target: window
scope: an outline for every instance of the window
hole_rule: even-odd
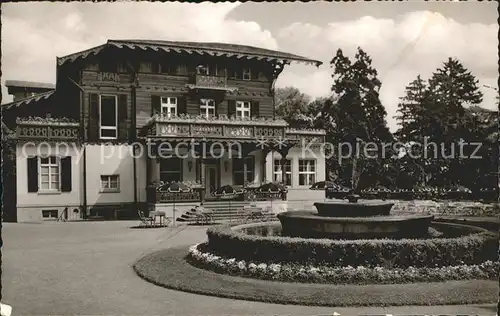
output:
[[[251,80],[251,70],[248,68],[243,68],[242,79],[245,80]]]
[[[198,65],[196,68],[198,76],[199,75],[207,75],[207,77],[210,73],[210,69],[208,65],[202,64],[203,65]]]
[[[312,185],[315,181],[315,160],[299,160],[299,185]]]
[[[183,160],[179,158],[169,158],[165,159],[160,159],[160,181],[167,182],[171,182],[173,181],[178,182],[182,181],[182,164]]]
[[[233,159],[233,181],[234,185],[244,185],[244,161],[246,161],[247,165],[247,181],[249,182],[253,182],[254,178],[255,163],[254,158],[255,157],[248,157],[244,158],[239,158]]]
[[[201,99],[200,102],[200,115],[207,117],[214,116],[215,116],[215,101],[211,99]]]
[[[178,73],[178,66],[170,61],[171,62],[161,62],[159,65],[159,72],[163,74],[170,74],[174,75]]]
[[[286,173],[285,176],[285,181],[283,181],[282,176],[282,169],[281,164],[279,159],[275,159],[277,160],[274,160],[274,181],[277,182],[284,182],[286,186],[291,186],[292,182],[292,178],[291,165],[292,165],[291,160],[285,160],[284,168]]]
[[[120,73],[128,73],[128,67],[126,62],[120,62],[118,63],[117,72]]]
[[[39,186],[42,191],[60,191],[60,174],[59,159],[54,156],[50,157],[41,157],[40,160],[40,186]]]
[[[117,120],[118,122],[117,113],[117,95],[100,95],[100,139],[117,139]]]
[[[139,72],[144,73],[153,73],[153,63],[151,62],[140,62],[139,67]]]
[[[120,188],[119,177],[119,175],[101,175],[101,190],[105,192],[118,192]]]
[[[45,219],[57,219],[58,217],[58,210],[42,210],[42,218]]]
[[[161,100],[161,114],[167,116],[167,117],[176,116],[177,114],[177,98],[175,97],[162,97]]]
[[[251,110],[250,104],[252,104],[248,101],[237,101],[236,104],[236,117],[244,118],[245,117],[250,117],[251,113],[250,108]]]

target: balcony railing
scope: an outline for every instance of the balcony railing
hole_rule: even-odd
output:
[[[204,117],[177,117],[155,116],[150,121],[149,136],[182,138],[186,137],[201,138],[205,138],[210,137],[214,138],[235,139],[268,139],[272,138],[279,139],[285,139],[285,134],[286,122],[277,120],[267,119],[248,119],[244,120],[222,116],[210,118]]]
[[[188,192],[159,192],[156,187],[151,186],[147,188],[147,201],[150,203],[177,203],[194,202],[198,202],[202,199],[200,194],[202,194],[200,190],[195,190]]]
[[[195,82],[196,86],[207,87],[216,87],[223,88],[227,87],[227,81],[225,76],[219,76],[199,75],[199,74],[195,76]]]
[[[218,76],[206,75],[196,74],[190,84],[187,85],[188,88],[193,89],[209,89],[229,91],[236,90],[238,89],[235,87],[228,87],[227,82],[227,78],[224,76]]]
[[[17,127],[16,128],[16,136],[18,139],[35,140],[76,140],[79,136],[79,123],[62,119],[40,118],[23,118],[16,120]]]

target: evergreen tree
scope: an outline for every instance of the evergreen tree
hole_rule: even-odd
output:
[[[334,70],[332,76],[333,80],[332,91],[336,97],[326,102],[321,115],[327,134],[327,140],[335,144],[348,143],[352,152],[351,158],[343,161],[341,165],[338,164],[338,157],[333,157],[336,161],[328,163],[336,167],[336,172],[345,184],[351,182],[352,187],[361,187],[377,185],[383,175],[382,167],[384,163],[380,156],[381,152],[376,153],[376,158],[364,158],[362,145],[371,142],[377,143],[381,149],[382,142],[389,142],[393,139],[385,121],[386,112],[378,97],[381,83],[377,76],[377,70],[371,65],[373,60],[359,47],[353,62],[339,49],[330,64]],[[342,156],[348,155],[349,147],[343,146]],[[356,155],[355,150],[361,144],[361,152]]]
[[[405,89],[405,96],[400,98],[400,102],[398,106],[397,114],[396,118],[400,127],[396,133],[400,141],[405,142],[420,139],[422,136],[422,120],[425,115],[425,108],[428,95],[427,86],[426,82],[418,75],[416,79],[408,84]]]
[[[428,136],[433,140],[446,148],[446,152],[450,154],[451,158],[444,158],[440,149],[434,164],[441,165],[441,171],[442,179],[438,182],[445,182],[438,184],[445,185],[455,185],[462,184],[463,172],[462,168],[465,163],[456,151],[458,142],[462,139],[466,141],[472,141],[469,119],[465,109],[469,106],[479,105],[482,101],[483,95],[480,91],[478,85],[478,80],[456,59],[450,58],[444,63],[442,68],[437,69],[429,80],[429,91],[432,98],[427,115],[431,118],[431,126],[427,126],[433,133]],[[455,148],[455,153],[451,152],[453,147]]]

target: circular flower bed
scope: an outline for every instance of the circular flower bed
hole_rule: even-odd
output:
[[[189,248],[188,259],[190,263],[200,268],[230,275],[288,282],[343,284],[368,284],[372,283],[387,284],[422,282],[430,282],[454,280],[487,279],[494,279],[498,276],[499,262],[487,261],[477,265],[462,265],[430,268],[417,268],[411,266],[405,269],[399,268],[368,267],[360,266],[354,267],[350,266],[342,267],[318,266],[294,264],[290,263],[275,263],[253,262],[215,255],[207,251],[207,244],[197,244]]]
[[[496,254],[498,246],[496,235],[486,230],[476,227],[465,225],[433,222],[432,227],[436,230],[426,239],[402,239],[398,240],[388,239],[354,240],[313,239],[283,237],[279,236],[280,223],[258,223],[235,226],[236,227],[223,226],[211,228],[207,231],[208,239],[206,246],[208,252],[214,255],[226,258],[233,258],[238,261],[272,264],[289,264],[302,266],[327,267],[335,268],[339,267],[362,266],[369,268],[397,268],[402,269],[411,267],[418,268],[435,268],[453,266],[458,263],[471,266],[480,265],[489,260],[496,261]]]

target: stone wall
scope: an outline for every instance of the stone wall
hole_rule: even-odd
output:
[[[421,200],[406,201],[400,200],[386,200],[394,203],[391,213],[394,214],[400,212],[428,212],[434,215],[450,215],[473,216],[480,216],[484,217],[489,216],[500,216],[500,206],[496,203],[488,203],[488,204],[470,201],[443,201]],[[288,210],[314,210],[313,202],[326,200],[317,198],[319,199],[288,200],[287,205]]]
[[[392,210],[393,213],[398,212],[429,212],[434,215],[453,215],[476,216],[496,216],[500,215],[500,209],[497,203],[491,203],[487,204],[478,202],[468,201],[437,201],[425,200],[403,201],[394,200],[396,201],[391,201],[395,204]]]

